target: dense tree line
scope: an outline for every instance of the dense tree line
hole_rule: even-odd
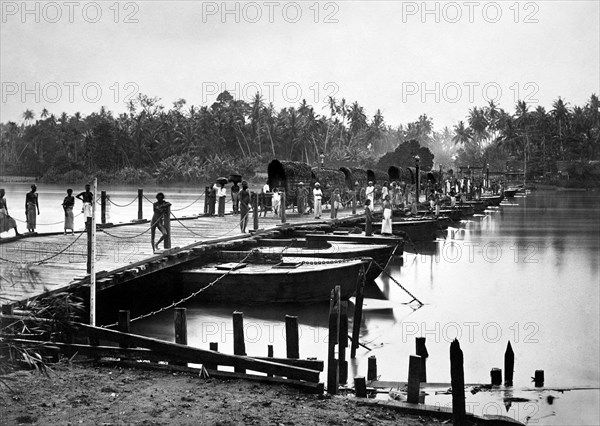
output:
[[[445,128],[440,132],[433,130],[433,119],[423,114],[415,121],[395,128],[387,124],[379,110],[370,118],[359,103],[331,98],[321,115],[304,101],[297,106],[277,110],[258,94],[249,102],[234,99],[228,92],[222,92],[211,106],[188,106],[183,98],[167,109],[157,99],[141,94],[127,105],[127,112],[116,116],[104,108],[87,116],[78,113],[56,116],[43,109],[38,118],[32,110],[24,111],[22,124],[11,122],[0,124],[1,143],[0,164],[5,174],[34,175],[48,180],[74,180],[92,174],[101,175],[106,181],[135,182],[150,179],[194,182],[235,171],[248,175],[254,170],[266,170],[266,164],[273,158],[317,164],[322,154],[329,164],[349,163],[374,168],[385,153],[392,152],[407,141],[417,141],[420,146],[408,145],[399,150],[408,164],[421,148],[427,148],[434,156],[430,164],[421,164],[425,168],[433,167],[433,161],[446,170],[460,164],[482,165],[488,163],[499,169],[509,160],[527,158],[529,171],[540,174],[555,171],[557,160],[578,160],[599,159],[599,99],[593,94],[585,107],[570,106],[560,98],[554,102],[549,113],[540,105],[533,111],[523,102],[518,102],[513,115],[491,103],[484,107],[471,109],[465,123],[461,120],[452,130]]]

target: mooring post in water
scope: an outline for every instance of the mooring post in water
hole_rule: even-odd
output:
[[[362,319],[362,313],[364,297],[363,293],[365,284],[365,274],[364,265],[363,265],[357,281],[356,300],[355,311],[354,309],[353,328],[350,354],[350,358],[354,359],[356,355],[356,350],[359,345],[359,339],[360,327]]]
[[[258,200],[258,193],[251,193],[251,198],[253,213],[253,227],[255,231],[259,229],[259,221]]]
[[[245,346],[243,319],[243,312],[234,311],[233,314],[233,324],[234,350],[234,354],[244,356],[246,355]],[[244,373],[247,371],[243,368],[235,367],[235,372]]]
[[[286,195],[285,190],[283,193],[282,191],[280,202],[280,207],[281,223],[286,223]]]
[[[376,356],[373,355],[368,358],[368,362],[367,379],[369,381],[373,381],[377,380],[377,361]]]
[[[167,205],[165,210],[164,217],[164,225],[166,233],[164,241],[164,248],[166,249],[170,249],[171,247],[171,210],[170,205]]]
[[[118,324],[117,328],[119,332],[126,333],[130,333],[130,311],[128,310],[119,310],[118,319]],[[120,343],[120,347],[123,348],[127,348],[130,346],[126,343]]]
[[[490,372],[491,381],[491,385],[494,386],[500,386],[502,382],[502,370],[498,368],[492,368]]]
[[[420,377],[420,382],[425,383],[427,382],[426,365],[426,360],[428,357],[428,353],[425,345],[426,339],[425,337],[416,337],[416,355],[421,356]]]
[[[339,382],[339,376],[338,361],[336,358],[335,350],[338,343],[340,320],[340,286],[335,286],[334,290],[332,290],[330,300],[329,323],[328,346],[328,361],[327,384],[327,392],[334,395],[337,394]]]
[[[340,301],[340,321],[339,332],[338,355],[339,383],[346,384],[348,379],[348,362],[346,359],[346,352],[348,345],[348,301]]]
[[[464,366],[463,353],[460,347],[458,340],[454,339],[450,346],[450,370],[451,376],[452,402],[453,424],[457,426],[463,426],[467,424],[466,415],[464,385]]]
[[[534,383],[535,387],[543,387],[544,385],[544,370],[536,370],[534,376]]]
[[[408,384],[407,393],[407,403],[419,404],[420,384],[420,375],[421,357],[412,355],[409,358]]]
[[[513,386],[513,382],[514,360],[514,353],[510,342],[509,340],[505,353],[504,362],[505,386]]]
[[[106,206],[107,198],[106,191],[101,191],[101,224],[106,224]]]
[[[92,251],[92,218],[87,216],[86,220],[86,224],[87,244],[87,273],[89,274],[91,273]]]
[[[209,213],[210,209],[209,210],[210,196],[210,186],[206,186],[205,188],[204,201],[204,213],[205,215]]]
[[[358,376],[354,378],[355,396],[358,397],[365,398],[367,397],[366,382],[365,377],[363,376]]]
[[[138,191],[138,213],[137,217],[138,221],[144,220],[143,219],[143,189],[139,188]]]
[[[298,324],[298,320],[297,316],[293,316],[285,315],[286,337],[286,354],[287,358],[299,359],[299,341]]]
[[[273,345],[271,344],[269,344],[267,350],[267,357],[272,358],[273,358],[274,354]],[[267,374],[268,377],[273,377],[273,374],[269,374],[271,373]]]

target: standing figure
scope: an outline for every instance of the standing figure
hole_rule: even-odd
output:
[[[389,195],[386,195],[383,201],[383,217],[381,231],[381,235],[392,235],[392,207]]]
[[[281,196],[278,190],[278,188],[274,188],[273,190],[272,201],[272,207],[273,215],[276,216],[279,214],[279,209],[281,201]]]
[[[157,202],[153,203],[153,215],[151,223],[151,242],[153,251],[158,250],[158,245],[163,242],[167,234],[167,230],[164,224],[164,219],[171,204],[163,199],[165,198],[164,193],[160,192],[156,195]],[[161,236],[155,245],[155,234],[157,227],[162,234]]]
[[[36,209],[38,216],[40,214],[39,209],[38,199],[38,195],[36,192],[37,188],[34,183],[31,187],[31,191],[26,194],[25,205],[26,219],[28,232],[35,232],[36,224]]]
[[[94,200],[94,194],[90,190],[90,184],[85,184],[85,190],[77,195],[76,198],[81,200],[83,202],[82,213],[84,213],[84,217],[86,221],[86,230],[87,228],[87,218],[92,217],[92,203]]]
[[[304,183],[303,182],[299,182],[298,187],[296,190],[297,203],[298,211],[299,214],[302,215],[306,213],[306,203],[308,195],[307,189],[304,187]]]
[[[232,186],[231,189],[231,195],[232,199],[233,211],[234,215],[239,213],[239,194],[240,188],[237,182],[238,181],[234,181]]]
[[[372,181],[369,181],[365,192],[366,199],[370,200],[371,202],[371,208],[375,207],[374,206],[375,194],[375,188]]]
[[[319,219],[322,213],[322,199],[323,193],[320,187],[320,183],[316,181],[315,186],[314,190],[313,188],[314,207],[315,219]]]
[[[68,230],[70,230],[72,235],[74,234],[74,219],[73,210],[75,202],[75,198],[72,196],[73,190],[69,188],[67,191],[67,195],[64,199],[62,205],[65,214],[64,225],[64,234],[66,235]]]
[[[385,200],[386,195],[390,195],[390,192],[388,187],[388,183],[389,182],[385,181],[382,186],[381,191],[381,196],[382,200]],[[390,197],[390,202],[391,200],[391,195]]]
[[[248,191],[248,184],[246,181],[242,181],[242,188],[239,193],[240,211],[240,229],[242,233],[246,233],[246,228],[248,223],[248,219],[250,208],[250,195]]]
[[[371,209],[371,200],[366,198],[365,203],[365,236],[372,236],[373,234],[373,229],[372,225],[373,221],[373,215]]]
[[[331,199],[331,216],[332,220],[337,218],[337,214],[341,204],[341,197],[340,192],[338,188],[336,188],[332,194]]]
[[[210,216],[214,216],[215,214],[215,206],[217,198],[217,184],[215,183],[210,187],[208,200],[209,206],[208,215]]]
[[[16,220],[10,216],[8,212],[7,205],[5,197],[5,190],[0,188],[0,234],[9,230],[14,229],[16,236],[21,236],[17,229]]]
[[[219,217],[223,217],[225,213],[225,203],[227,194],[226,190],[225,185],[224,183],[219,183],[216,194],[218,199],[218,215]]]

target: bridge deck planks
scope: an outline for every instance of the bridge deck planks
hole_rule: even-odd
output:
[[[87,249],[87,239],[85,233],[72,245],[62,253],[58,254],[77,239],[78,235],[38,235],[0,243],[0,304],[11,303],[38,295],[46,291],[60,289],[83,279],[86,275]],[[149,223],[130,223],[97,231],[96,271],[111,271],[156,257],[150,243]],[[239,228],[239,216],[227,215],[223,217],[201,217],[171,222],[171,248],[188,246],[193,244],[225,237],[236,237],[243,238]],[[274,228],[281,223],[280,219],[268,213],[266,217],[259,217],[259,227],[265,229]],[[288,215],[288,223],[300,223],[312,220],[312,216]],[[253,229],[253,218],[250,216],[247,230]],[[57,254],[57,256],[41,264],[35,263]],[[347,210],[342,216],[348,216],[351,210]],[[161,234],[157,231],[157,240]]]

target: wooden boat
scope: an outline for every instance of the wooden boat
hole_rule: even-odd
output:
[[[269,255],[278,255],[310,259],[314,258],[335,259],[350,259],[371,258],[379,265],[384,268],[393,255],[402,255],[403,251],[404,239],[388,238],[386,243],[358,243],[349,241],[343,242],[331,241],[327,238],[327,234],[317,236],[291,239],[279,238],[272,239],[264,238],[257,239],[250,244],[242,246],[240,249],[226,252],[225,253],[239,252],[248,253],[250,248],[262,254]],[[374,280],[382,270],[374,264],[367,270],[367,280]]]
[[[438,228],[438,221],[434,218],[405,218],[403,219],[393,219],[392,224],[392,229],[394,234],[399,233],[402,235],[406,235],[410,241],[432,241],[436,239],[436,231]],[[381,222],[372,223],[376,233],[380,233],[381,226]]]
[[[506,189],[503,191],[503,195],[507,198],[514,198],[517,191],[517,189],[513,188],[508,188],[510,189]]]
[[[466,205],[472,207],[475,213],[483,213],[485,210],[489,205],[488,201],[482,200],[472,200],[468,201],[462,202],[462,205]]]
[[[493,195],[491,196],[487,195],[483,195],[481,198],[482,201],[484,201],[488,202],[490,206],[499,206],[502,201],[504,198],[504,194],[500,194],[502,195]]]
[[[444,216],[455,222],[459,222],[463,217],[463,213],[461,209],[455,208],[440,208],[439,213],[440,217]],[[419,210],[418,213],[419,216],[430,216],[435,213],[430,210]]]
[[[354,294],[360,270],[367,262],[360,260],[326,259],[322,258],[276,257],[270,260],[264,258],[256,263],[250,258],[243,262],[212,262],[200,267],[186,269],[179,272],[184,293],[189,294],[205,289],[195,297],[210,302],[232,302],[248,304],[277,303],[310,303],[328,301],[332,290],[336,285],[340,286],[342,299],[347,299]]]

